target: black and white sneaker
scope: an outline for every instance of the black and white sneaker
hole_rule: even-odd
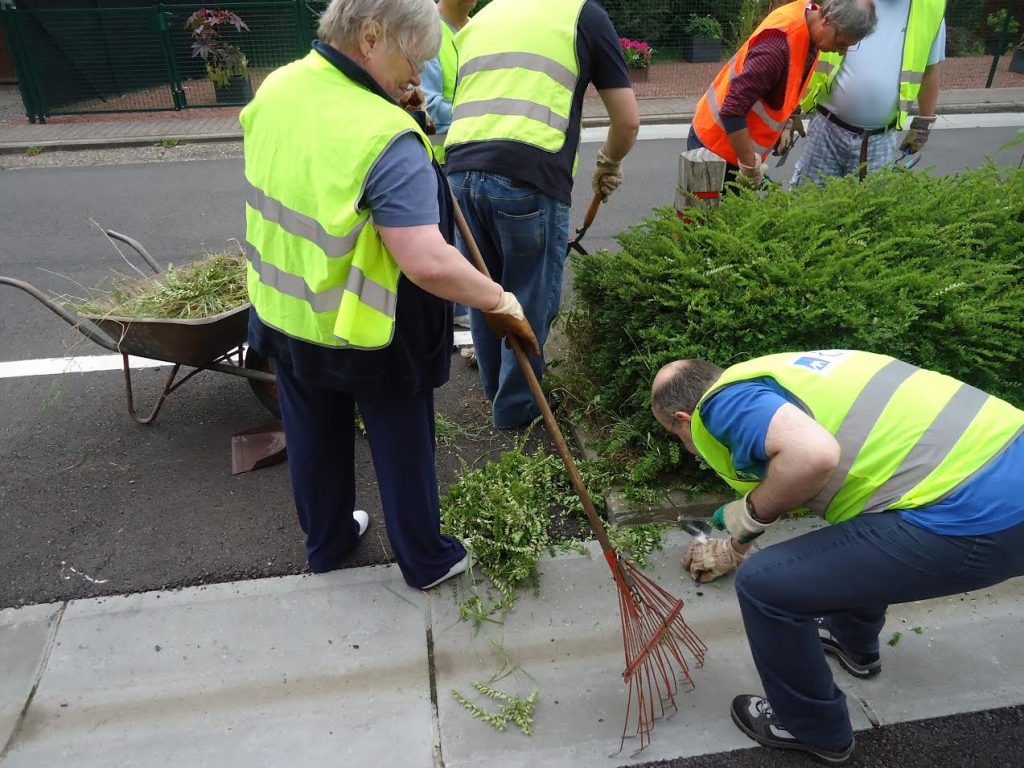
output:
[[[855,677],[862,679],[867,679],[877,676],[881,670],[880,656],[878,653],[868,654],[855,653],[844,648],[825,627],[821,619],[818,619],[818,633],[824,652],[836,658],[842,668]]]
[[[768,700],[761,696],[745,694],[736,697],[732,702],[731,711],[732,719],[741,730],[752,739],[764,746],[805,752],[828,764],[839,765],[847,762],[853,754],[854,740],[844,749],[837,751],[829,750],[799,741],[779,723]]]

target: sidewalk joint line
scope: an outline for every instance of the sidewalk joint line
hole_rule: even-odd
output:
[[[427,659],[433,738],[433,760],[435,768],[444,768],[444,762],[442,750],[436,671],[431,602],[429,593],[423,592]]]
[[[0,750],[0,761],[5,758],[10,747],[15,743],[41,681],[54,646],[58,630],[69,601],[62,601],[57,612],[50,620],[50,630],[35,679],[8,739]]]

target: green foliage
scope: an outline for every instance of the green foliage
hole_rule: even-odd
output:
[[[646,567],[648,563],[648,557],[655,549],[662,550],[664,532],[673,526],[665,524],[652,524],[624,527],[609,524],[607,527],[610,540],[615,549],[641,567]]]
[[[241,49],[233,42],[229,28],[233,29],[236,37],[244,31],[248,33],[249,27],[238,15],[227,9],[213,9],[199,8],[186,21],[185,27],[192,35],[192,56],[200,58],[205,62],[207,75],[216,88],[227,88],[231,77],[247,75],[247,59]]]
[[[975,56],[984,55],[985,49],[982,37],[976,31],[965,27],[951,26],[947,28],[946,49],[946,55],[950,57]]]
[[[39,155],[43,151],[43,147],[38,145],[32,145],[25,150],[25,154],[31,157]]]
[[[562,362],[561,383],[594,430],[607,438],[602,450],[629,462],[633,481],[651,478],[680,461],[679,445],[651,416],[649,386],[658,367],[676,358],[699,357],[726,366],[752,357],[787,350],[849,348],[885,353],[951,375],[1020,405],[1024,400],[1024,318],[1024,170],[1004,171],[988,165],[959,176],[936,178],[920,173],[875,173],[860,184],[854,176],[787,192],[730,195],[721,206],[686,224],[669,209],[619,235],[621,252],[574,255],[576,302],[564,325],[571,349]]]
[[[179,139],[175,138],[165,138],[161,139],[157,142],[157,146],[163,148],[168,149],[176,147],[179,143]]]
[[[471,715],[487,723],[499,731],[504,731],[509,721],[516,725],[527,735],[532,735],[533,709],[538,697],[538,689],[534,688],[529,697],[525,699],[505,693],[480,682],[473,682],[472,686],[481,694],[493,700],[501,702],[496,712],[489,712],[478,705],[469,701],[454,689],[451,694]]]
[[[701,38],[722,39],[723,35],[722,25],[712,16],[707,15],[703,16],[699,16],[695,14],[691,14],[686,27],[686,33],[692,37],[697,38]]]

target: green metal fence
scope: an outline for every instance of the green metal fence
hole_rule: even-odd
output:
[[[232,11],[245,21],[249,31],[228,30],[225,40],[243,50],[247,63],[244,77],[226,87],[218,87],[208,78],[204,61],[192,55],[192,35],[184,25],[193,12],[210,4],[154,3],[132,7],[34,7],[24,4],[2,9],[26,112],[32,122],[56,115],[92,113],[173,110],[196,107],[233,106],[244,104],[268,72],[306,53],[315,34],[316,19],[327,3],[298,0],[268,0],[264,2],[226,3],[215,7]]]
[[[304,54],[315,34],[316,21],[328,0],[271,0],[206,4],[141,0],[0,0],[0,4],[27,114],[34,121],[57,115],[182,109],[243,104],[270,70]],[[727,58],[773,7],[786,0],[601,0],[621,37],[646,43],[655,50],[649,67],[633,71],[636,93],[641,97],[699,97]],[[946,55],[942,88],[1024,86],[1024,0],[948,0]],[[215,88],[202,61],[191,55],[191,34],[184,26],[189,16],[200,7],[232,10],[247,23],[249,31],[229,31],[229,40],[243,52],[248,62],[245,77],[228,88]],[[713,34],[709,41],[695,41],[694,28]],[[477,11],[489,1],[480,0]]]

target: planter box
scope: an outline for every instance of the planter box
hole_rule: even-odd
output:
[[[687,37],[684,41],[684,58],[691,62],[717,62],[721,60],[722,55],[721,51],[722,41],[715,38],[697,38]]]
[[[643,82],[647,82],[649,78],[649,68],[635,68],[631,67],[628,69],[630,78],[632,83]]]
[[[250,82],[247,75],[230,76],[227,88],[214,88],[216,100],[218,104],[238,105],[247,104],[252,98],[253,94]]]
[[[1020,74],[1024,74],[1024,51],[1018,48],[1014,50],[1008,69],[1012,72]]]

